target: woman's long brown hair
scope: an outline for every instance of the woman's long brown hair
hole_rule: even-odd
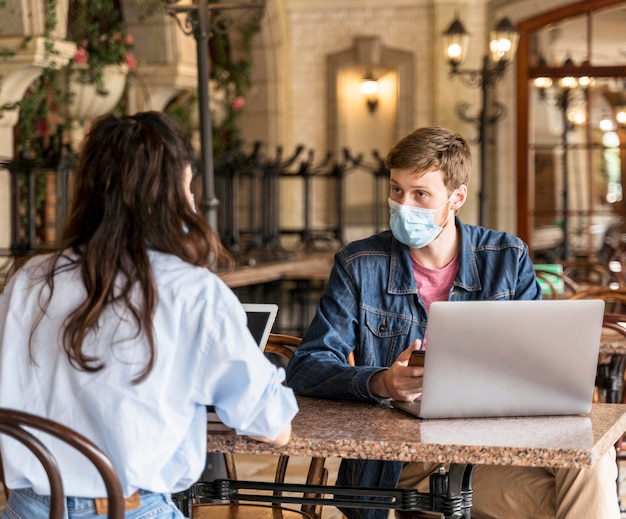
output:
[[[132,383],[139,383],[146,378],[154,366],[155,344],[152,321],[158,298],[148,255],[149,249],[172,254],[193,265],[212,266],[230,258],[217,235],[204,220],[193,211],[183,185],[184,169],[192,161],[192,152],[173,121],[161,112],[145,112],[121,118],[106,116],[97,120],[87,135],[74,175],[74,186],[70,214],[62,236],[62,243],[45,278],[51,293],[42,311],[50,304],[56,273],[71,268],[78,268],[87,293],[86,299],[67,316],[62,341],[70,362],[77,369],[93,373],[104,368],[103,360],[83,352],[83,342],[89,333],[96,330],[106,305],[124,305],[137,324],[137,334],[144,333],[150,346],[150,354],[145,366]],[[142,296],[138,299],[132,295],[138,292]]]

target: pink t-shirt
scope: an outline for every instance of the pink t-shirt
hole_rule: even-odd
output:
[[[440,269],[431,269],[424,266],[418,262],[415,258],[411,257],[413,266],[413,273],[419,294],[428,312],[432,302],[437,301],[447,301],[458,267],[458,256],[457,256],[447,265]],[[426,346],[426,337],[424,337],[423,346],[424,350]]]

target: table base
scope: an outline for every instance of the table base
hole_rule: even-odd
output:
[[[338,486],[312,484],[274,483],[218,479],[208,482],[197,482],[188,492],[188,499],[210,500],[231,502],[237,501],[271,503],[276,505],[283,504],[299,504],[312,507],[321,506],[333,506],[339,508],[354,508],[399,510],[405,512],[420,512],[425,511],[441,513],[445,519],[471,519],[473,466],[469,464],[452,464],[447,473],[443,465],[439,471],[430,477],[430,493],[423,493],[413,489],[396,488],[392,489],[344,487]],[[285,493],[301,495],[285,495]]]

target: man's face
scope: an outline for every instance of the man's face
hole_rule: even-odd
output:
[[[412,169],[392,169],[389,178],[389,198],[400,204],[427,209],[441,209],[450,197],[449,210],[458,211],[465,202],[467,195],[467,186],[461,185],[454,191],[454,195],[450,198],[451,194],[443,183],[443,173],[439,170],[426,173],[420,175]],[[435,223],[439,225],[448,219],[448,212],[444,210],[436,214]]]
[[[412,169],[392,169],[390,176],[390,192],[389,196],[392,200],[401,204],[428,209],[437,209],[443,205],[450,196],[443,182],[443,173],[439,170],[417,175]]]
[[[439,170],[433,171],[423,174],[417,174],[411,169],[391,169],[390,176],[390,199],[403,205],[418,207],[426,209],[443,209],[451,195],[445,186],[443,180],[443,173]],[[449,204],[448,209],[440,211],[435,218],[435,224],[440,225],[449,220],[448,210],[457,210],[463,205],[466,195],[466,188],[463,184],[456,191]]]

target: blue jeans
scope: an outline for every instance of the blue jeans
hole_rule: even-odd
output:
[[[49,509],[50,497],[39,495],[29,488],[11,490],[8,502],[1,519],[49,519]],[[169,494],[158,494],[139,490],[141,497],[141,505],[139,509],[126,511],[125,519],[181,519],[185,517],[173,503]],[[94,499],[71,497],[66,497],[66,511],[63,519],[106,519],[106,515],[96,515]]]

